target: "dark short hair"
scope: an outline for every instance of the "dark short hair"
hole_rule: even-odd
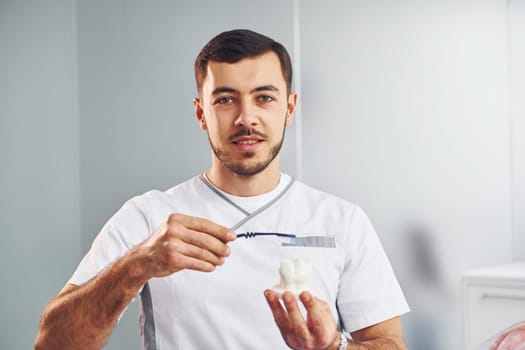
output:
[[[250,30],[242,29],[235,29],[237,30],[226,31],[219,34],[210,40],[202,49],[196,58],[194,66],[195,76],[198,91],[201,92],[202,84],[207,72],[207,66],[210,61],[229,63],[235,63],[245,58],[254,57],[267,52],[272,51],[278,56],[280,63],[283,76],[287,85],[287,93],[289,94],[291,90],[292,78],[292,68],[290,56],[284,46],[278,42],[264,35]]]

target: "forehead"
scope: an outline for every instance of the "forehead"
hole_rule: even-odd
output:
[[[210,61],[207,67],[207,73],[202,86],[204,95],[211,93],[218,87],[226,87],[231,88],[240,92],[250,91],[259,86],[272,85],[276,86],[279,90],[286,91],[286,84],[278,57],[273,51],[272,51],[253,57],[246,58],[234,63],[229,63]]]

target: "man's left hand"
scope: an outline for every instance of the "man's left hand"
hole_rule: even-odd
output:
[[[306,320],[300,311],[298,302],[293,293],[288,291],[284,292],[282,296],[283,304],[281,304],[278,294],[271,290],[265,290],[264,294],[277,325],[285,342],[290,348],[298,350],[334,350],[338,348],[340,341],[340,337],[335,320],[332,315],[329,307],[327,303],[315,297],[310,293],[306,291],[301,293],[298,298],[304,306],[306,311]]]

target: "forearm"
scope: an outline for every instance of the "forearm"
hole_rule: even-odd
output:
[[[137,259],[132,250],[129,254],[118,260],[96,277],[85,284],[70,291],[66,290],[50,302],[44,311],[35,344],[35,349],[39,350],[54,349],[100,349],[107,340],[116,323],[119,316],[136,295],[142,286],[147,280],[140,265],[140,260]]]
[[[71,285],[66,286],[63,291],[48,304],[42,316],[35,344],[36,350],[100,349],[107,340],[119,316],[145,283],[151,278],[168,276],[181,270],[188,269],[205,272],[210,272],[223,263],[225,258],[231,253],[227,243],[236,239],[236,234],[229,229],[205,219],[179,214],[171,214],[165,224],[161,225],[155,233],[107,268],[92,280],[79,287]]]
[[[358,342],[348,341],[347,350],[406,350],[406,346],[403,339],[381,338],[376,339],[362,342]]]

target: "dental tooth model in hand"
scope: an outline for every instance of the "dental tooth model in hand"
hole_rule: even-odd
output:
[[[289,291],[297,295],[304,291],[308,291],[309,289],[308,283],[312,268],[312,264],[305,260],[299,258],[292,261],[286,259],[281,261],[279,271],[280,279],[280,283],[271,289],[276,292],[281,296],[284,291]]]

